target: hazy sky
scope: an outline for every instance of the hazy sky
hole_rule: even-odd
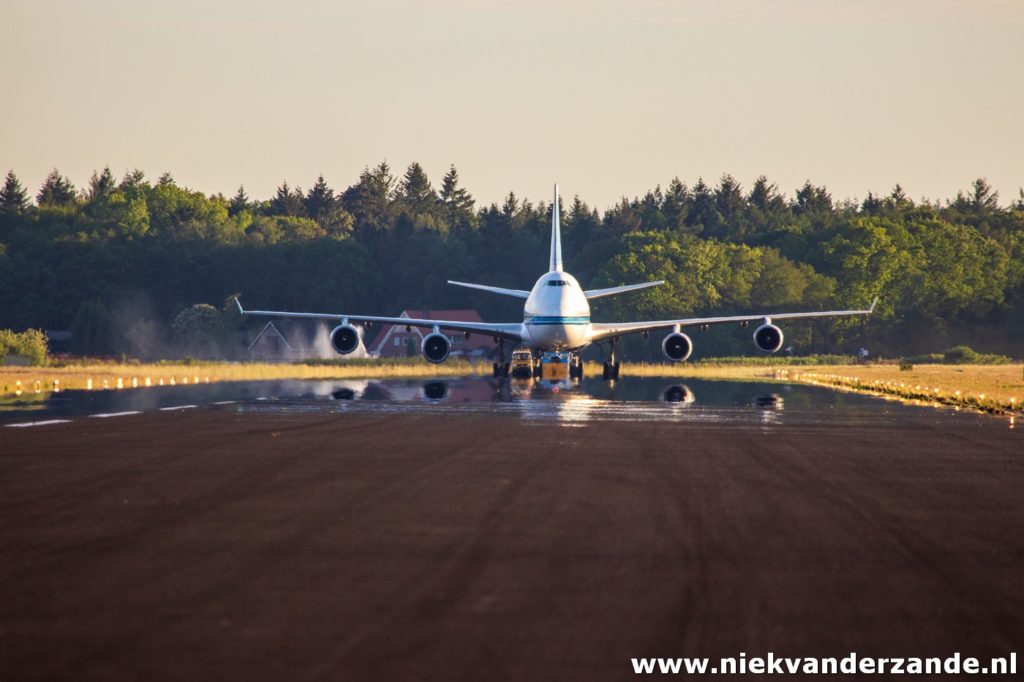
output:
[[[0,173],[12,167],[34,194],[50,169],[56,166],[81,187],[94,169],[109,164],[117,176],[136,166],[152,178],[169,169],[181,185],[231,195],[241,182],[252,197],[268,198],[283,179],[307,188],[320,172],[338,190],[354,182],[362,168],[386,159],[399,174],[414,159],[422,163],[436,185],[451,162],[479,202],[498,201],[507,191],[546,200],[553,181],[603,210],[624,194],[633,196],[677,176],[691,184],[700,176],[712,182],[728,171],[747,187],[764,173],[790,195],[806,179],[826,185],[837,199],[887,191],[899,181],[912,197],[951,198],[978,176],[986,176],[1007,202],[1024,182],[1024,2],[1013,0],[830,1],[826,0],[637,0],[617,2],[468,0],[325,2],[177,0],[158,4],[136,0],[6,1],[0,7],[0,57],[3,73]]]

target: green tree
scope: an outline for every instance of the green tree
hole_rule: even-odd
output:
[[[833,205],[831,196],[828,192],[825,187],[813,186],[809,180],[797,191],[794,207],[795,212],[800,215],[830,213],[833,209]]]
[[[392,208],[394,197],[396,182],[387,163],[383,162],[372,169],[364,169],[357,183],[347,189],[342,196],[343,207],[354,217],[354,226],[356,233],[365,237],[389,230],[393,226],[394,214]]]
[[[427,214],[432,213],[437,204],[438,198],[425,172],[419,163],[414,162],[408,167],[401,184],[400,191],[403,202],[414,214]]]
[[[755,180],[748,198],[749,203],[764,213],[784,211],[786,207],[784,196],[779,192],[776,184],[769,182],[766,176],[762,175]]]
[[[459,186],[459,177],[455,166],[451,165],[449,170],[443,178],[439,198],[447,213],[446,218],[451,227],[470,227],[475,226],[474,206],[475,202],[471,194],[465,189]]]
[[[77,200],[77,193],[72,182],[60,174],[56,167],[46,178],[36,197],[39,206],[66,206],[73,205]]]
[[[315,221],[325,233],[337,238],[346,237],[351,233],[353,225],[353,218],[341,205],[340,199],[336,198],[334,192],[327,184],[321,174],[316,182],[307,194],[305,200],[305,206],[308,217]]]
[[[150,228],[150,218],[147,203],[145,197],[138,197],[128,201],[122,216],[118,223],[119,232],[124,235],[138,237],[146,234]]]
[[[3,188],[0,191],[0,211],[11,213],[20,213],[25,211],[28,206],[28,199],[24,188],[15,174],[11,169],[6,176]]]
[[[144,194],[150,189],[149,184],[146,180],[144,172],[137,168],[127,172],[118,186],[118,190],[122,191],[128,198],[135,198]]]
[[[998,199],[999,197],[998,192],[994,190],[988,182],[986,178],[978,178],[973,182],[972,187],[971,205],[977,211],[995,211],[999,209]]]
[[[305,200],[301,188],[291,189],[286,180],[277,190],[274,197],[270,203],[271,214],[279,216],[302,217],[307,217],[305,206]]]
[[[0,329],[0,365],[5,364],[5,359],[9,356],[16,355],[27,359],[32,366],[43,366],[49,363],[47,338],[43,330],[31,329],[18,333],[4,329]]]
[[[233,217],[242,212],[250,209],[251,203],[249,198],[245,191],[244,186],[240,185],[235,195],[232,199],[229,205],[229,216]]]
[[[172,332],[180,351],[186,354],[201,357],[213,357],[221,355],[220,345],[224,334],[224,323],[220,311],[208,304],[196,304],[181,311],[175,318],[172,324]]]
[[[87,192],[87,201],[90,203],[95,203],[109,196],[116,188],[116,182],[108,165],[102,171],[98,173],[94,171],[90,179],[89,188]]]
[[[670,182],[665,192],[662,210],[665,216],[666,228],[673,230],[683,229],[690,208],[691,198],[688,187],[678,177],[674,177]]]

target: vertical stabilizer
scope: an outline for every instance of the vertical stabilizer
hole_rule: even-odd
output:
[[[554,198],[552,206],[552,229],[550,259],[550,271],[562,271],[563,267],[562,260],[560,233],[559,206],[559,199],[558,186],[556,182],[554,186]]]

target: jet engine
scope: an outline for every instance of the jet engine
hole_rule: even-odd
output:
[[[765,323],[756,329],[753,335],[754,342],[758,349],[765,353],[775,353],[783,346],[783,331],[778,327],[769,323]]]
[[[681,362],[687,360],[691,355],[693,348],[693,344],[688,336],[680,332],[673,332],[665,337],[662,343],[662,349],[665,356],[670,360],[674,362]]]
[[[436,364],[444,362],[449,356],[451,348],[451,342],[444,334],[434,332],[428,335],[423,340],[421,350],[426,360],[432,363]]]
[[[343,324],[333,329],[330,335],[330,342],[335,351],[342,355],[346,355],[351,353],[356,350],[360,342],[360,334],[356,327],[348,324]]]

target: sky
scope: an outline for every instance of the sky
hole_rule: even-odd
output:
[[[12,168],[34,194],[51,168],[57,168],[81,188],[95,169],[109,165],[117,176],[138,167],[152,179],[169,170],[182,186],[231,196],[241,183],[253,198],[268,198],[283,181],[307,189],[321,173],[336,190],[354,183],[362,169],[386,160],[399,175],[413,160],[421,163],[437,187],[451,163],[479,203],[499,202],[510,190],[535,200],[549,200],[552,182],[601,210],[678,177],[689,184],[731,174],[747,188],[763,173],[790,197],[807,180],[826,186],[837,200],[887,192],[898,182],[912,198],[948,199],[985,176],[1007,203],[1024,183],[1024,3],[1017,0],[775,0],[498,1],[494,0],[233,1],[185,0],[158,4],[131,0],[40,0],[0,4],[0,50],[4,96],[0,108],[0,173]]]

